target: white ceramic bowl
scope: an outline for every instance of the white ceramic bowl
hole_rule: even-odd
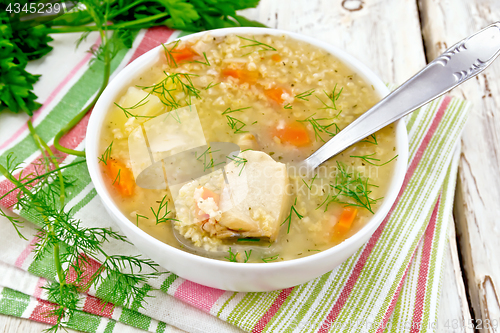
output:
[[[129,85],[134,78],[160,59],[160,55],[163,50],[160,45],[138,58],[126,67],[111,81],[94,107],[87,130],[86,149],[88,167],[94,185],[105,207],[123,232],[140,251],[166,269],[184,278],[203,285],[226,290],[239,291],[268,291],[290,287],[306,282],[332,270],[343,262],[365,244],[386,216],[395,200],[402,185],[407,166],[408,154],[407,132],[403,121],[398,122],[396,128],[397,152],[399,156],[396,162],[395,170],[387,193],[382,204],[369,222],[358,232],[340,244],[322,252],[303,258],[280,262],[262,263],[235,263],[206,258],[179,250],[156,239],[140,229],[126,218],[114,203],[105,186],[98,162],[101,127],[107,112],[124,88]],[[373,86],[381,98],[389,93],[385,85],[373,72],[352,56],[326,43],[301,35],[285,31],[262,28],[229,28],[209,31],[215,37],[229,34],[272,35],[287,35],[297,40],[304,41],[328,51],[357,73],[367,82]],[[179,38],[185,40],[200,37],[203,32]]]

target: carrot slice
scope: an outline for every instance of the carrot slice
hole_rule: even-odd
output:
[[[179,49],[174,49],[171,53],[175,60],[177,64],[184,61],[190,61],[194,59],[195,57],[199,56],[196,52],[189,47],[185,46]]]
[[[114,159],[108,159],[106,166],[106,173],[111,180],[113,185],[119,192],[123,196],[129,196],[133,195],[135,186],[135,180],[132,172],[121,162]]]
[[[277,129],[275,135],[283,142],[289,143],[295,146],[299,147],[304,146],[310,143],[309,136],[306,127],[302,124],[298,122],[294,122],[287,124],[283,129]]]
[[[282,97],[282,95],[286,93],[289,94],[289,92],[284,89],[280,87],[277,87],[273,88],[264,90],[264,92],[268,98],[276,102],[281,105],[282,104],[283,104],[285,100]]]
[[[273,54],[271,58],[273,61],[277,62],[281,61],[281,56],[278,54]]]
[[[226,68],[222,70],[222,75],[226,77],[230,76],[239,79],[240,83],[247,83],[252,84],[256,83],[259,76],[259,73],[256,71],[252,71],[244,69],[236,69]]]
[[[333,239],[337,241],[344,240],[345,236],[350,229],[359,209],[349,206],[343,208],[343,210],[339,219],[337,223],[333,229]]]

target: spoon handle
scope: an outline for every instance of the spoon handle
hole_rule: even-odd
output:
[[[310,171],[325,161],[357,142],[447,92],[458,85],[482,72],[485,68],[491,64],[500,53],[500,21],[499,21],[462,40],[451,47],[411,78],[362,115],[331,139],[303,162]]]

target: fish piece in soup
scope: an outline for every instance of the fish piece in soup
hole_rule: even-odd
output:
[[[287,193],[288,177],[285,164],[275,161],[266,153],[258,151],[245,151],[234,157],[232,162],[227,165],[224,170],[220,169],[182,186],[175,202],[179,220],[174,225],[182,235],[191,239],[196,245],[215,250],[214,244],[221,244],[215,239],[238,238],[265,238],[271,241],[276,240],[283,215],[289,201]]]

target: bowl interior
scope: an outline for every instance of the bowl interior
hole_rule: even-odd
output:
[[[399,156],[396,161],[393,175],[384,200],[370,221],[358,232],[341,243],[329,249],[307,257],[279,262],[242,264],[222,261],[198,256],[175,248],[154,238],[130,222],[124,214],[118,209],[106,188],[98,163],[99,149],[99,138],[101,134],[101,126],[109,109],[117,98],[132,81],[135,77],[159,60],[162,46],[160,45],[135,60],[116,75],[111,81],[97,102],[91,115],[87,132],[86,145],[88,167],[94,185],[105,207],[125,234],[143,252],[161,265],[179,275],[203,284],[224,289],[241,290],[246,288],[235,287],[226,281],[218,284],[216,279],[208,280],[189,273],[197,269],[193,267],[208,267],[215,270],[228,270],[232,276],[240,278],[248,272],[271,275],[278,270],[294,269],[298,267],[311,267],[333,261],[336,265],[324,267],[328,272],[340,263],[331,258],[341,258],[346,259],[345,253],[351,254],[364,244],[386,216],[395,200],[403,182],[408,160],[408,149],[407,134],[404,121],[397,122],[396,129],[396,152]],[[287,35],[297,40],[303,41],[323,49],[332,54],[374,87],[381,99],[390,92],[385,84],[369,69],[352,56],[328,44],[309,37],[285,31],[262,28],[229,28],[209,31],[212,36],[217,37],[229,34],[278,35]],[[279,283],[266,286],[252,285],[244,291],[260,291],[288,287]],[[204,32],[182,37],[181,40],[187,40],[201,36]],[[191,267],[184,269],[176,266],[180,265]]]

